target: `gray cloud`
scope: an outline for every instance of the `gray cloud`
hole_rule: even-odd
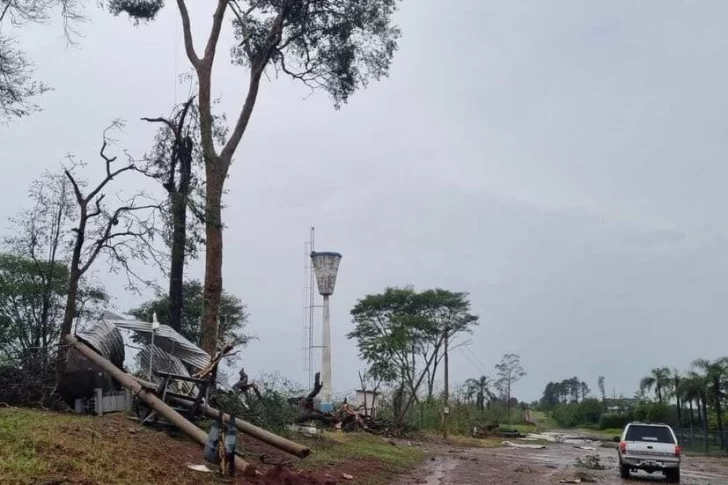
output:
[[[404,2],[399,18],[405,34],[389,79],[372,85],[337,113],[323,94],[309,97],[307,90],[282,78],[264,86],[253,121],[232,169],[226,201],[225,286],[250,304],[252,331],[259,336],[242,358],[249,372],[278,370],[299,381],[306,380],[301,367],[301,298],[303,246],[309,224],[318,227],[318,247],[344,253],[338,286],[333,298],[335,382],[338,391],[355,387],[359,364],[354,344],[344,338],[350,326],[348,312],[357,298],[390,285],[440,286],[471,293],[473,308],[483,319],[470,348],[475,357],[456,350],[452,360],[455,381],[489,371],[505,351],[519,353],[529,374],[517,388],[518,396],[535,400],[546,381],[576,375],[596,386],[597,375],[605,374],[608,388],[631,394],[640,376],[656,365],[686,366],[693,358],[718,356],[726,339],[726,226],[723,213],[728,202],[725,125],[728,46],[723,23],[728,7],[724,2],[505,2],[466,0],[457,3],[424,0]],[[2,219],[20,209],[26,186],[42,168],[51,167],[69,150],[94,161],[101,129],[116,116],[130,120],[122,144],[137,153],[147,149],[151,128],[136,119],[165,112],[187,92],[173,81],[186,68],[173,9],[169,8],[156,25],[138,28],[94,11],[79,49],[66,50],[57,25],[35,28],[21,34],[43,77],[57,89],[41,99],[45,112],[0,131],[7,172],[0,180]],[[232,117],[244,90],[243,74],[220,57],[215,85],[224,111]],[[138,304],[138,298],[121,292],[119,282],[99,268],[99,276],[119,292],[117,304],[122,309]],[[202,262],[195,262],[190,274],[202,276]],[[204,6],[197,6],[202,19],[208,18]]]

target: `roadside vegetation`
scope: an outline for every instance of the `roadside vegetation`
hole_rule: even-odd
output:
[[[388,483],[390,479],[399,474],[409,471],[418,465],[424,457],[424,451],[420,446],[416,446],[409,442],[396,442],[382,437],[359,433],[326,432],[322,438],[297,439],[309,445],[315,452],[309,457],[299,463],[298,468],[306,470],[341,470],[348,469],[350,475],[357,479],[356,483],[368,485],[382,485]]]
[[[549,415],[560,428],[581,428],[603,437],[618,436],[625,425],[631,421],[665,422],[674,428],[679,440],[686,449],[694,451],[728,453],[728,434],[725,429],[728,417],[728,357],[713,360],[698,359],[685,371],[663,367],[653,369],[638,382],[638,390],[633,397],[607,397],[604,388],[604,377],[599,377],[599,396],[593,398],[588,386],[576,377],[548,383],[537,406],[539,410]]]

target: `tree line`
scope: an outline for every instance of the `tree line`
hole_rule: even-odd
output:
[[[617,429],[634,420],[665,422],[673,425],[683,438],[697,440],[695,432],[702,433],[701,442],[706,448],[711,441],[710,434],[715,432],[715,437],[712,441],[725,451],[727,444],[724,427],[727,418],[728,357],[713,359],[697,359],[684,371],[667,367],[654,368],[640,380],[634,397],[606,397],[604,376],[598,376],[599,398],[590,397],[589,386],[575,377],[556,382],[550,382],[545,386],[542,397],[537,404],[540,409],[548,413],[562,426],[591,426],[603,429]]]
[[[695,359],[689,368],[683,371],[674,368],[664,367],[655,368],[640,380],[639,387],[640,397],[651,396],[663,411],[663,419],[672,421],[681,428],[698,428],[703,432],[705,445],[708,446],[710,431],[717,432],[720,449],[726,450],[728,445],[725,434],[724,427],[727,418],[726,413],[728,406],[726,392],[728,388],[728,356],[715,359]]]

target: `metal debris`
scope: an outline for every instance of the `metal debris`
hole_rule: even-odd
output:
[[[546,447],[545,445],[527,444],[521,444],[508,441],[504,441],[501,443],[505,446],[516,448],[533,449],[545,449]]]
[[[193,343],[167,325],[160,325],[155,331],[155,346],[197,369],[201,369],[205,367],[210,363],[211,359],[210,355]],[[111,312],[104,312],[103,321],[110,323],[121,329],[130,330],[147,339],[151,340],[152,323],[135,320],[124,319],[124,318]]]
[[[124,343],[123,338],[118,328],[113,324],[105,320],[101,320],[92,327],[84,331],[77,333],[77,337],[86,343],[103,356],[119,367],[123,366],[125,354]]]

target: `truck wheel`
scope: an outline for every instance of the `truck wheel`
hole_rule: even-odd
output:
[[[623,479],[629,479],[630,477],[630,470],[628,466],[624,465],[620,465],[620,474]]]
[[[680,483],[680,472],[679,468],[675,469],[666,471],[666,478],[668,482],[675,483]]]

